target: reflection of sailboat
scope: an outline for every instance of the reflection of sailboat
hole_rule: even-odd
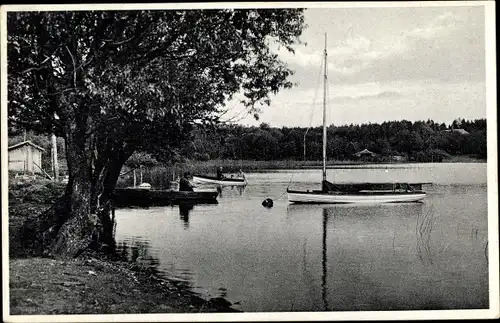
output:
[[[322,225],[323,229],[322,244],[322,290],[323,310],[326,311],[328,310],[327,293],[326,294],[327,286],[327,223],[328,217],[327,210],[323,208],[323,218]]]
[[[303,191],[287,189],[288,196],[288,200],[293,203],[362,203],[366,204],[404,202],[414,202],[419,201],[425,198],[426,194],[422,189],[422,183],[414,183],[416,184],[405,183],[332,183],[326,180],[326,145],[327,141],[326,124],[326,113],[327,71],[327,57],[326,34],[325,35],[324,66],[324,89],[323,112],[323,171],[322,190]]]
[[[423,263],[428,262],[432,265],[433,261],[433,255],[431,251],[430,244],[431,235],[433,227],[435,220],[434,215],[434,211],[431,209],[425,213],[421,213],[417,216],[416,225],[417,252],[420,259]]]
[[[416,219],[418,235],[425,230],[423,239],[416,238],[418,256],[428,257],[425,244],[429,241],[428,234],[432,227],[432,222],[424,218],[432,215],[423,215],[426,205],[422,203],[403,203],[399,204],[386,204],[377,206],[346,204],[329,205],[319,204],[287,204],[287,223],[313,223],[316,233],[308,231],[308,242],[313,235],[316,239],[315,250],[317,255],[312,261],[316,263],[315,268],[319,268],[321,262],[322,273],[316,273],[316,304],[326,311],[337,310],[343,308],[356,309],[357,304],[345,304],[346,298],[339,298],[334,293],[339,290],[339,286],[345,286],[346,282],[341,275],[346,275],[350,278],[371,275],[358,266],[346,268],[342,268],[342,264],[359,261],[357,251],[351,254],[351,250],[355,251],[359,248],[368,248],[363,251],[377,250],[381,251],[388,257],[392,248],[395,258],[386,258],[395,260],[401,257],[407,257],[410,250],[414,250],[414,225]],[[374,238],[378,245],[372,248],[368,239],[358,240],[356,232],[363,232],[364,237]],[[319,253],[320,237],[319,227],[321,220],[321,257]],[[319,281],[321,282],[321,300],[320,298]],[[358,246],[352,244],[360,242]],[[381,217],[386,219],[380,222]],[[398,232],[398,238],[394,232]]]
[[[311,211],[322,211],[322,256],[321,263],[322,267],[321,282],[321,295],[323,306],[322,310],[327,312],[329,307],[327,297],[327,274],[328,270],[327,251],[327,227],[329,214],[334,210],[323,207],[319,208],[312,205],[299,205],[293,204],[288,206],[287,213],[290,213],[295,211],[300,212],[308,210]]]

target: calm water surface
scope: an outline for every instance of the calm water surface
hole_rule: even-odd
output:
[[[462,309],[488,308],[487,209],[487,170],[484,164],[418,164],[395,167],[345,168],[329,170],[328,179],[332,181],[391,181],[434,182],[424,189],[429,193],[423,203],[393,204],[372,206],[334,205],[290,205],[283,193],[288,185],[292,188],[320,188],[321,170],[273,171],[247,174],[249,185],[244,188],[223,187],[217,205],[204,205],[125,209],[117,210],[116,238],[120,249],[138,261],[157,268],[163,275],[189,283],[193,289],[208,298],[222,296],[235,304],[235,308],[247,311],[280,311]],[[275,200],[274,208],[266,209],[260,203],[267,197]]]

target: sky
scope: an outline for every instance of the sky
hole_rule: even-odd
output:
[[[305,22],[308,26],[300,38],[306,44],[294,46],[295,55],[283,49],[276,51],[280,57],[295,73],[289,80],[298,83],[295,87],[272,96],[271,107],[264,106],[258,122],[251,116],[241,119],[245,114],[236,102],[229,103],[228,118],[236,116],[240,125],[258,125],[263,122],[279,127],[314,126],[322,124],[322,105],[323,99],[321,61],[327,32],[328,74],[327,123],[336,125],[370,123],[379,123],[390,120],[408,120],[413,121],[430,119],[440,122],[450,123],[457,118],[474,119],[486,117],[485,54],[485,26],[484,7],[479,6],[435,7],[333,8],[313,8],[305,10]]]

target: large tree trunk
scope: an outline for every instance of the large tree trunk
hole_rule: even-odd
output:
[[[66,256],[75,256],[90,245],[93,230],[97,223],[96,216],[92,214],[91,204],[93,183],[92,182],[92,161],[91,157],[92,149],[92,143],[89,137],[86,133],[88,129],[88,117],[83,113],[72,120],[72,123],[67,125],[66,132],[66,156],[69,174],[69,181],[66,192],[68,196],[68,205],[69,213],[66,220],[61,226],[55,238],[50,247],[50,252],[57,255]]]
[[[113,193],[120,174],[121,168],[132,153],[132,151],[127,151],[121,147],[117,150],[113,150],[112,158],[110,158],[109,151],[103,154],[106,161],[102,170],[96,169],[98,172],[96,176],[97,179],[94,183],[92,191],[92,201],[91,205],[93,212],[97,215],[98,221],[97,226],[94,231],[94,237],[92,243],[92,248],[104,251],[114,251],[116,246],[114,236],[116,224],[114,214],[114,207],[112,199]]]
[[[91,183],[88,178],[77,173],[69,181],[66,194],[62,197],[49,209],[41,214],[27,220],[23,228],[22,237],[26,247],[30,247],[36,255],[48,255],[60,257],[73,257],[88,249],[110,252],[114,250],[115,245],[114,236],[115,221],[114,216],[114,209],[110,198],[118,177],[114,173],[101,178],[99,184]],[[94,195],[100,196],[98,209],[91,199]],[[121,169],[116,160],[113,164]],[[93,186],[96,191],[91,191]]]
[[[114,250],[115,245],[114,236],[115,221],[112,202],[110,198],[119,177],[120,170],[127,159],[132,154],[132,150],[125,150],[121,144],[119,149],[103,150],[97,154],[91,155],[96,152],[83,143],[77,135],[66,139],[69,180],[65,194],[53,207],[42,214],[26,221],[23,234],[23,240],[30,241],[34,252],[38,255],[50,255],[60,257],[73,257],[77,256],[86,249],[91,249],[110,252]]]

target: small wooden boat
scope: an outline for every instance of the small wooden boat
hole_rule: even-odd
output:
[[[146,189],[138,188],[124,188],[122,189],[115,189],[112,198],[116,206],[153,206],[176,205],[183,202],[189,202],[193,204],[216,204],[218,195],[219,194],[217,190],[205,190],[187,191]]]
[[[207,176],[199,175],[193,175],[193,180],[194,182],[203,183],[207,183],[221,185],[235,186],[242,185],[247,185],[247,181],[245,177],[231,177],[227,178],[219,179],[216,177]]]
[[[408,183],[332,183],[326,180],[326,157],[327,137],[326,114],[327,73],[327,57],[326,34],[325,35],[324,66],[324,88],[323,111],[323,157],[322,190],[309,190],[303,191],[287,189],[288,200],[292,203],[324,203],[328,204],[343,203],[371,204],[386,203],[395,203],[416,202],[425,198],[426,194],[422,189],[422,183],[416,183],[412,184]]]

